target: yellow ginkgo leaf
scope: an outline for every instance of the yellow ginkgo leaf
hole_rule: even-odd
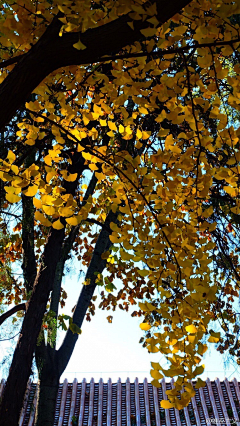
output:
[[[197,328],[192,324],[185,327],[185,328],[187,332],[192,333],[197,333],[198,329],[197,331]]]
[[[154,370],[160,370],[160,368],[161,368],[159,363],[151,362],[151,365]]]
[[[110,235],[109,238],[112,243],[118,243],[119,241],[119,237],[115,235]]]
[[[139,140],[142,136],[142,133],[139,128],[138,130],[137,128],[136,135]]]
[[[51,226],[52,224],[43,214],[38,211],[36,211],[35,214],[35,219],[41,222],[41,224],[47,227]]]
[[[42,203],[40,199],[34,197],[33,199],[33,203],[35,207],[35,208],[39,209],[42,208]]]
[[[138,274],[143,277],[146,277],[149,273],[151,271],[145,270],[138,270]]]
[[[16,188],[12,186],[4,186],[4,190],[8,193],[14,194],[18,194],[21,190],[20,188]]]
[[[127,23],[130,27],[133,31],[134,29],[134,23],[132,22],[127,22]]]
[[[224,186],[223,188],[225,191],[226,192],[231,196],[233,197],[237,195],[238,191],[238,189],[231,186]]]
[[[149,310],[146,303],[139,302],[139,304],[138,304],[140,309],[143,311],[148,311]]]
[[[79,41],[77,43],[73,44],[73,47],[78,50],[85,50],[87,48],[80,40],[79,38]]]
[[[98,170],[98,166],[95,164],[89,164],[89,168],[93,171]]]
[[[173,407],[173,404],[169,402],[171,401],[166,400],[162,400],[160,403],[162,408],[167,409],[169,409]]]
[[[119,127],[119,133],[122,133],[120,134],[124,133],[124,126],[120,124]]]
[[[45,213],[50,216],[54,214],[55,214],[56,211],[54,207],[52,206],[43,205],[42,208]]]
[[[83,158],[85,158],[87,160],[92,160],[92,156],[93,157],[91,154],[87,152],[83,152],[82,154]]]
[[[151,353],[155,353],[159,352],[159,350],[157,346],[153,345],[147,345],[147,347],[146,347],[149,352]]]
[[[63,227],[64,229],[64,226],[61,222],[59,218],[57,221],[53,222],[52,226],[54,229],[61,230]]]
[[[139,302],[139,308],[144,311],[149,312],[150,312],[156,309],[156,307],[150,303],[148,302],[143,303]]]
[[[65,170],[61,171],[61,173],[64,179],[65,180],[69,182],[74,182],[77,178],[77,173],[71,174],[72,173],[68,173],[66,172],[68,171]]]
[[[109,129],[113,131],[117,131],[117,128],[115,123],[111,121],[108,121],[108,125]]]
[[[154,387],[159,388],[161,387],[161,384],[155,379],[151,381],[151,383]]]
[[[141,323],[140,326],[141,329],[145,331],[147,331],[151,329],[151,325],[147,323]]]
[[[207,383],[200,378],[198,378],[196,384],[195,383],[195,388],[197,388],[197,389],[201,387],[204,387],[206,384]]]
[[[27,190],[23,191],[24,195],[31,197],[34,197],[36,194],[38,190],[38,186],[36,185],[31,185],[33,186],[29,186]]]
[[[139,110],[140,113],[143,114],[148,114],[148,110],[144,107],[140,107]]]
[[[146,37],[151,37],[155,35],[156,33],[156,28],[152,28],[151,27],[144,29],[140,30],[141,33]]]
[[[85,148],[79,144],[78,144],[77,148],[77,152],[80,152],[84,151]]]
[[[7,158],[11,164],[15,161],[16,157],[16,155],[12,152],[14,151],[9,150],[8,153]]]
[[[46,179],[46,180],[48,184],[55,175],[56,177],[56,171],[52,171],[48,173],[47,172]]]
[[[204,371],[204,365],[200,365],[202,366],[197,366],[194,371],[194,376],[201,375]]]
[[[80,222],[79,217],[77,216],[73,216],[68,218],[67,217],[66,221],[69,225],[73,226],[77,226]]]
[[[59,208],[59,214],[63,217],[69,217],[73,215],[73,210],[69,207],[63,207]]]
[[[208,342],[211,343],[217,343],[219,341],[219,337],[211,336],[208,338]]]
[[[35,139],[29,138],[27,138],[24,143],[30,146],[36,145],[34,144],[36,143]]]
[[[96,178],[100,181],[104,179],[105,177],[106,179],[106,175],[102,173],[95,173]]]
[[[21,200],[21,197],[15,194],[11,193],[7,193],[5,197],[7,201],[9,201],[11,203],[16,203]]]
[[[157,370],[154,369],[150,371],[150,373],[153,378],[154,379],[159,380],[163,378],[163,375]]]

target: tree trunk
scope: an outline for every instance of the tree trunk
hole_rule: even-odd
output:
[[[40,268],[35,283],[31,298],[27,303],[26,312],[18,342],[15,350],[6,385],[4,390],[0,407],[0,426],[17,426],[28,379],[31,373],[32,362],[38,336],[41,328],[42,322],[50,292],[52,288],[57,264],[61,250],[64,237],[64,230],[57,231],[53,229],[46,245]]]
[[[37,347],[36,352],[36,357],[39,375],[39,382],[38,380],[39,391],[37,405],[37,410],[35,418],[35,426],[53,426],[54,423],[56,402],[58,391],[60,375],[58,370],[57,351],[49,346],[49,344],[46,348],[44,343],[42,343],[42,349]]]
[[[50,293],[53,289],[57,266],[61,256],[65,234],[65,228],[58,230],[52,228],[49,235],[41,260],[39,270],[34,285],[31,297],[26,306],[26,312],[17,346],[15,350],[6,385],[4,390],[0,407],[0,426],[17,426],[28,379],[31,373],[32,361],[37,342],[38,337],[41,330],[42,321],[46,308]],[[78,184],[78,180],[84,169],[84,160],[81,153],[75,153],[68,171],[71,173],[77,173],[79,177],[73,182],[65,182],[64,187],[67,193],[74,195],[76,189]]]
[[[39,391],[38,401],[37,408],[36,417],[36,421],[35,426],[53,426],[54,424],[55,413],[56,401],[58,392],[59,382],[59,377],[53,374],[49,376],[45,375],[38,381]]]

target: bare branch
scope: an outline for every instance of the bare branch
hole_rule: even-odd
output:
[[[0,210],[1,215],[2,214],[5,214],[9,216],[11,216],[17,219],[21,219],[19,218],[22,216],[18,215],[2,210]]]
[[[22,311],[20,310],[26,311],[26,303],[22,303],[20,304],[15,306],[8,311],[1,315],[0,318],[0,325],[8,318],[15,314],[17,312]]]

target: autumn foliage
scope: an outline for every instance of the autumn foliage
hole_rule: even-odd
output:
[[[8,81],[14,81],[14,69],[23,69],[25,61],[33,62],[41,48],[41,40],[54,46],[65,44],[62,59],[52,50],[53,60],[43,64],[43,69],[22,96],[22,102],[14,99],[6,109],[7,118],[15,101],[16,106],[10,120],[4,123],[0,165],[2,229],[8,228],[12,236],[5,252],[0,251],[2,263],[22,259],[24,276],[21,295],[13,283],[11,297],[3,292],[2,303],[11,301],[31,303],[31,290],[38,285],[45,262],[49,242],[55,235],[59,249],[56,265],[61,256],[60,247],[67,249],[62,267],[69,256],[75,256],[89,272],[101,230],[106,232],[110,241],[101,252],[102,268],[86,275],[84,285],[94,288],[88,304],[87,319],[94,313],[96,299],[93,293],[96,285],[101,286],[100,308],[126,309],[138,303],[134,315],[141,316],[144,344],[149,352],[164,354],[170,365],[165,369],[158,363],[152,363],[152,384],[158,387],[161,377],[176,377],[175,388],[167,392],[169,401],[161,401],[164,408],[175,407],[179,409],[187,405],[194,393],[190,380],[197,380],[197,388],[205,384],[198,376],[204,372],[203,357],[210,343],[216,343],[220,352],[229,351],[232,356],[240,359],[238,315],[236,310],[240,279],[238,239],[240,210],[239,178],[240,42],[240,5],[238,1],[221,0],[182,2],[172,15],[161,2],[127,1],[112,2],[102,1],[20,1],[16,2],[2,2],[1,27],[1,84],[6,86]],[[90,47],[92,31],[117,27],[119,20],[129,29],[129,45],[112,40],[109,49],[93,53]],[[55,288],[49,284],[42,310],[47,306],[63,327],[68,319],[71,333],[78,333],[82,320],[61,317],[51,298]],[[118,291],[113,283],[116,278],[121,279],[122,288]],[[63,289],[57,301],[64,306]],[[14,221],[14,228],[8,227],[11,214]],[[46,317],[43,327],[49,327]],[[161,21],[161,13],[168,17]]]

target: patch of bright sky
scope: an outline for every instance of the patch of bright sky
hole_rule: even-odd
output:
[[[159,354],[149,354],[146,348],[143,348],[139,341],[143,334],[139,326],[142,321],[141,318],[131,317],[131,313],[119,310],[112,314],[111,311],[102,311],[96,308],[96,313],[91,322],[84,321],[82,328],[82,333],[79,337],[74,351],[70,361],[61,379],[62,382],[65,377],[71,382],[75,377],[80,381],[85,377],[88,381],[93,377],[96,382],[102,377],[106,381],[110,377],[114,382],[120,377],[123,382],[128,376],[132,382],[137,377],[142,381],[146,376],[149,381],[151,381],[150,372],[151,367],[150,362],[160,362],[161,366],[166,366],[166,362],[163,356]],[[201,377],[205,379],[208,377],[213,380],[217,377],[222,380],[226,377],[230,379],[236,377],[240,382],[240,368],[235,364],[225,365],[223,357],[214,348],[213,343],[204,359],[205,371]],[[69,296],[63,313],[70,314],[71,309],[76,303],[81,284],[78,278],[78,274],[73,274],[69,277],[66,277],[64,286]],[[113,321],[110,325],[106,318],[109,315],[113,315]],[[100,293],[103,287],[100,287],[96,294]],[[97,307],[97,302],[101,299],[99,297],[96,302]]]

